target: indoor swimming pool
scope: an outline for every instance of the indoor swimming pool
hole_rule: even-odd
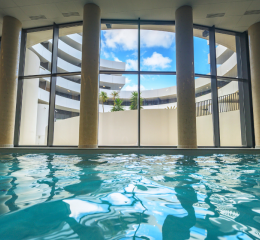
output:
[[[172,239],[260,239],[260,155],[226,155],[218,154],[206,156],[164,155],[131,155],[115,154],[80,155],[40,154],[13,154],[0,156],[0,239],[85,239],[89,240],[112,239]]]

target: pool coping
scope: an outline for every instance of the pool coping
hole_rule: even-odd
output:
[[[37,154],[42,153],[65,154],[75,154],[79,155],[84,154],[82,155],[89,154],[144,154],[159,155],[163,154],[172,155],[189,155],[196,156],[201,155],[224,154],[260,154],[260,149],[250,148],[204,148],[192,149],[170,148],[147,148],[143,147],[139,148],[104,148],[106,147],[91,149],[80,149],[76,147],[15,147],[13,148],[0,148],[0,154]]]

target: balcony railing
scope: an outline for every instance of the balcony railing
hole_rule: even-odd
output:
[[[220,113],[232,111],[238,110],[240,109],[239,98],[239,93],[237,92],[234,93],[218,97],[219,114]],[[196,116],[198,117],[202,116],[211,115],[212,113],[212,101],[213,100],[209,99],[207,100],[206,100],[199,102],[196,103]]]

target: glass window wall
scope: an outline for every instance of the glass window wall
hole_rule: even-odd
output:
[[[226,34],[218,32],[216,32],[215,36],[216,46],[216,50],[217,70],[217,76],[222,77],[227,77],[236,78],[238,77],[237,68],[237,63],[236,36],[234,35]]]
[[[35,75],[50,74],[51,72],[52,50],[52,45],[53,31],[52,29],[50,30],[31,32],[27,33],[26,48],[25,64],[24,73],[25,76],[31,75]]]
[[[125,70],[130,71],[137,71],[138,69],[138,24],[112,24],[108,23],[106,24],[101,24],[101,41],[100,64],[100,70],[125,71]]]
[[[65,72],[80,72],[81,70],[82,47],[82,37],[83,25],[78,25],[80,26],[66,27],[59,28],[58,52],[57,55],[58,55],[57,62],[57,71],[62,73]]]
[[[47,145],[48,120],[49,112],[49,107],[50,77],[43,77],[41,78],[36,78],[20,80],[18,81],[23,81],[22,109],[21,114],[20,132],[19,145]]]
[[[193,37],[194,45],[194,68],[195,74],[203,74],[210,75],[210,62],[209,35],[209,31],[207,28],[203,29],[199,29],[195,28],[193,30],[194,39]]]
[[[140,45],[141,45],[140,67],[141,71],[176,71],[176,54],[175,33],[175,29],[174,25],[141,25],[140,37],[141,39]]]
[[[137,109],[138,89],[138,75],[131,75],[100,74],[99,104],[99,127],[98,144],[102,146],[138,146],[138,113]]]
[[[197,143],[198,146],[214,146],[213,124],[212,115],[212,99],[211,80],[210,78],[196,77],[195,80],[195,91],[196,111]]]
[[[176,64],[175,29],[172,22],[164,24],[153,21],[152,25],[145,21],[121,22],[113,20],[113,23],[101,23],[100,60],[99,109],[99,146],[177,146],[177,119]],[[53,146],[78,146],[79,123],[81,55],[82,55],[82,22],[75,25],[54,25],[52,29],[46,27],[33,32],[27,31],[26,49],[26,55],[20,66],[24,66],[24,73],[18,80],[24,82],[22,100],[18,100],[22,106],[20,117],[20,130],[14,133],[20,135],[19,145],[44,145]],[[236,34],[217,30],[213,28],[194,26],[194,62],[195,78],[197,138],[198,146],[219,146],[216,141],[216,130],[220,135],[220,146],[246,146],[244,137],[246,129],[244,111],[244,97],[248,98],[243,89],[240,97],[241,86],[240,81],[247,85],[247,78],[237,66],[237,54],[240,58],[241,47]],[[53,49],[56,55],[52,64],[52,48],[57,45],[52,43],[53,39],[58,39],[57,49]],[[210,62],[213,56],[212,48],[216,50],[216,67]],[[217,74],[213,76],[210,70],[217,68]],[[50,73],[52,68],[57,68],[57,72]],[[50,90],[51,86],[56,86],[55,91]],[[40,78],[35,78],[34,75],[44,75]],[[138,98],[140,98],[140,109],[138,109]],[[211,35],[215,36],[215,43]],[[219,119],[219,126],[215,119]],[[53,32],[58,35],[53,37]],[[57,79],[51,83],[51,79]],[[140,72],[138,68],[140,63]]]
[[[242,146],[241,131],[241,124],[241,109],[239,97],[239,81],[230,81],[218,79],[218,101],[219,117],[220,139],[220,146]]]
[[[140,96],[140,128],[141,146],[176,146],[178,141],[177,130],[177,102],[176,79],[176,75],[141,75]]]
[[[54,124],[54,140],[53,145],[66,145],[77,146],[79,138],[79,126],[80,104],[80,99],[81,75],[74,75],[72,76],[57,77],[56,82],[55,101]]]

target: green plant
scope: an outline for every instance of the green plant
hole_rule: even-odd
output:
[[[124,111],[124,109],[122,105],[123,101],[118,98],[115,99],[115,104],[111,110],[111,112],[120,111]]]
[[[101,91],[99,95],[99,98],[102,103],[103,111],[104,114],[104,102],[107,102],[108,101],[108,97],[106,92]]]
[[[114,102],[114,107],[116,105],[115,101],[118,96],[119,98],[119,92],[115,91],[114,90],[111,94],[112,98]]]
[[[132,95],[130,100],[131,104],[130,105],[130,110],[135,110],[137,109],[138,101],[138,92],[134,91],[133,93],[132,91]],[[144,105],[143,104],[143,100],[140,95],[140,106]],[[142,107],[139,108],[142,109]]]

